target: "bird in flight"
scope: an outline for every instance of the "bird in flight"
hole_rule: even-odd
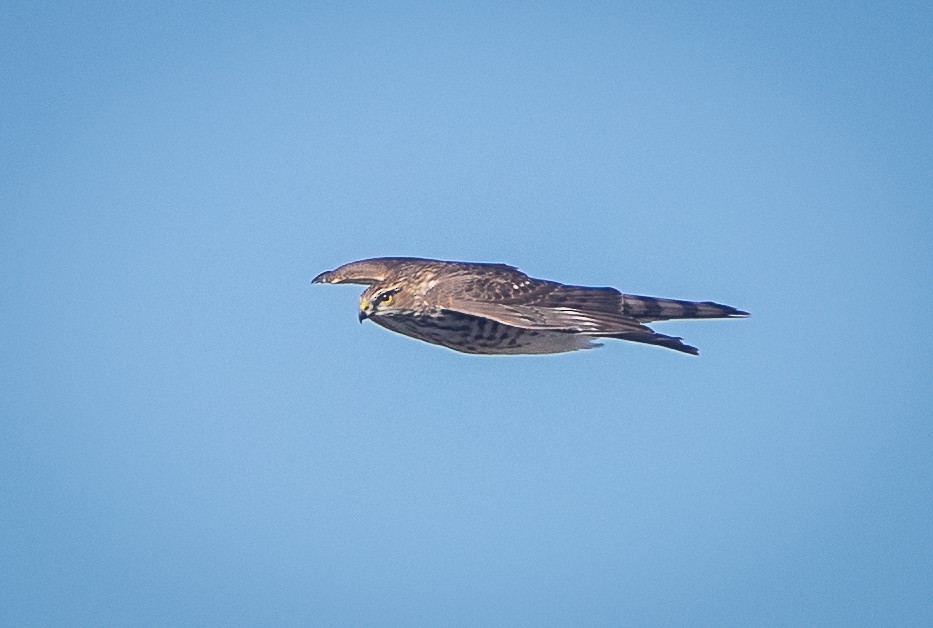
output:
[[[311,283],[346,283],[368,285],[361,295],[358,315],[360,323],[368,319],[390,330],[461,352],[477,354],[550,354],[596,347],[595,338],[613,338],[660,346],[698,356],[698,349],[682,342],[682,338],[658,334],[643,323],[675,319],[747,317],[748,313],[726,305],[623,294],[612,287],[585,287],[532,278],[512,266],[501,264],[459,262],[407,257],[382,257],[351,262],[317,275]]]

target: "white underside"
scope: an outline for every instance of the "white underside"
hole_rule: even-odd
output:
[[[465,335],[475,338],[470,340],[451,332],[439,330],[407,318],[388,316],[381,316],[373,320],[378,324],[393,331],[460,352],[487,355],[538,355],[548,353],[563,353],[599,347],[600,343],[594,341],[592,336],[539,329],[520,329],[494,322],[487,322],[485,330],[489,335],[483,339],[476,340],[476,329]],[[464,325],[464,320],[476,322],[474,320],[461,318],[452,322],[448,321],[448,325]],[[495,339],[498,335],[505,333],[510,337],[505,340]]]
[[[599,347],[600,343],[594,341],[592,336],[550,330],[517,328],[492,321],[456,314],[446,318],[442,315],[419,321],[407,317],[385,316],[374,317],[374,322],[393,331],[464,353],[494,355],[548,354],[560,353]],[[455,331],[436,329],[438,324],[453,328]],[[466,325],[468,331],[462,331]],[[507,336],[504,340],[500,335]]]
[[[521,345],[514,347],[502,347],[491,351],[492,354],[510,354],[514,355],[529,354],[550,354],[597,348],[603,345],[588,336],[577,334],[543,332],[539,335],[534,337],[523,337]]]

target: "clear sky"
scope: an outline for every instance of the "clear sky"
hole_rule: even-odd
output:
[[[0,625],[642,626],[929,625],[933,622],[933,289],[933,4],[918,3],[565,3],[102,3],[6,1],[0,12]],[[544,357],[479,357],[459,354],[356,322],[358,286],[310,286],[312,276],[348,261],[382,254],[510,263],[537,277],[643,294],[723,302],[753,312],[750,319],[657,324],[701,349],[700,357],[612,340],[599,350]]]

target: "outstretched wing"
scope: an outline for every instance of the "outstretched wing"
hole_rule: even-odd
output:
[[[419,258],[401,257],[384,257],[359,260],[345,264],[333,270],[322,272],[313,279],[311,283],[329,283],[338,284],[343,283],[367,285],[372,285],[384,281],[389,274],[401,267],[421,264],[432,261]]]

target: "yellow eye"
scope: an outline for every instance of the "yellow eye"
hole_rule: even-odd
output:
[[[394,294],[399,290],[393,289],[379,293],[375,295],[373,300],[375,304],[390,304],[393,300]]]

